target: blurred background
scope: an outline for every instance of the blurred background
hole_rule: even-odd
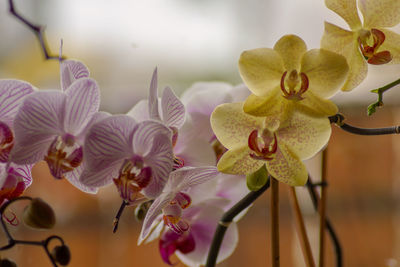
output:
[[[35,24],[46,25],[47,39],[52,52],[58,54],[61,38],[63,42],[63,55],[83,61],[90,69],[91,75],[100,85],[102,97],[101,109],[113,113],[125,113],[139,100],[146,97],[153,69],[158,66],[159,87],[170,86],[178,95],[196,81],[223,81],[235,84],[241,83],[237,63],[240,53],[245,50],[261,47],[271,47],[282,35],[292,33],[301,36],[310,48],[318,48],[325,20],[346,28],[346,24],[335,14],[326,8],[322,0],[282,0],[278,1],[246,0],[150,0],[144,1],[68,0],[19,0],[14,2],[18,11]],[[336,229],[343,248],[345,266],[400,266],[400,176],[400,136],[363,137],[350,135],[334,127],[328,151],[328,215]],[[112,234],[112,220],[121,203],[114,186],[101,189],[98,195],[90,195],[79,192],[66,181],[57,181],[51,178],[45,165],[40,163],[34,170],[34,183],[25,194],[42,198],[53,205],[59,221],[53,231],[36,233],[24,228],[14,230],[17,238],[39,239],[51,234],[60,234],[72,250],[71,266],[165,266],[161,260],[156,243],[137,247],[136,244],[141,225],[135,221],[132,208],[125,211],[119,230],[116,234]],[[25,26],[8,13],[8,1],[0,1],[0,79],[11,78],[25,80],[42,89],[59,89],[59,67],[57,61],[45,61],[35,35]],[[366,107],[377,99],[369,91],[398,79],[400,75],[400,66],[370,66],[368,77],[357,90],[347,93],[339,93],[334,99],[351,124],[363,127],[381,127],[400,124],[400,88],[394,88],[384,95],[385,107],[371,117],[366,116]],[[219,266],[239,267],[244,266],[270,266],[268,191],[239,223],[240,242],[233,255]],[[286,186],[281,185],[281,254],[282,266],[305,266],[299,248]],[[42,250],[31,247],[18,247],[2,254],[16,260],[19,266],[51,266]],[[318,220],[306,194],[301,193],[301,201],[312,243],[318,245]],[[314,180],[319,179],[318,158],[308,164],[314,173]],[[327,242],[327,266],[334,266],[332,246]]]

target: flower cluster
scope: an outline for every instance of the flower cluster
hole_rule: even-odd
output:
[[[400,23],[400,2],[396,0],[359,0],[358,5],[364,19],[363,24],[359,18],[356,0],[325,0],[327,7],[343,17],[350,27],[350,32],[327,22],[320,49],[307,50],[305,42],[298,36],[286,35],[279,39],[273,48],[261,48],[244,51],[239,58],[239,72],[245,84],[234,87],[224,83],[197,83],[187,90],[180,99],[167,86],[158,97],[157,68],[151,79],[148,99],[140,101],[126,114],[113,115],[99,110],[100,94],[98,84],[90,76],[88,68],[81,62],[74,60],[60,60],[61,90],[38,90],[26,82],[11,80],[0,80],[0,204],[19,196],[32,181],[31,168],[37,162],[45,160],[53,177],[66,180],[82,191],[95,194],[100,187],[113,184],[123,202],[122,206],[136,206],[137,217],[144,220],[138,243],[149,242],[158,239],[160,254],[165,263],[172,265],[170,258],[173,253],[186,265],[197,266],[205,263],[214,232],[221,216],[249,191],[246,187],[246,179],[259,171],[291,186],[303,186],[307,181],[308,173],[303,162],[324,148],[330,138],[331,130],[329,117],[338,113],[338,107],[328,99],[340,90],[350,91],[365,78],[368,64],[398,63],[400,59],[400,36],[386,29]],[[232,253],[238,241],[237,227],[234,221],[228,230],[217,261],[222,261]],[[247,180],[248,188],[260,188],[259,184],[253,185]]]

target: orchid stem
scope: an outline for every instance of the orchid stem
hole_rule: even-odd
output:
[[[330,221],[326,216],[325,221],[325,225],[328,232],[331,238],[335,250],[336,260],[336,267],[342,267],[343,265],[342,250],[340,242]],[[306,185],[312,200],[315,210],[318,211],[318,209],[320,202],[317,191],[316,192],[315,185],[312,183],[310,175],[309,177]]]
[[[271,207],[270,211],[271,221],[271,251],[272,263],[272,267],[279,267],[280,265],[279,239],[279,182],[275,178],[271,177]]]
[[[378,100],[375,102],[369,105],[367,109],[367,112],[369,116],[376,112],[376,108],[379,107],[383,106],[383,93],[388,90],[399,84],[400,84],[400,79],[398,79],[382,87],[372,90],[370,91],[378,94]]]
[[[327,191],[327,186],[322,186],[321,189],[321,198],[319,207],[320,221],[319,243],[319,267],[323,267],[324,266],[324,262],[325,240],[325,227],[326,213]],[[322,153],[322,163],[321,180],[321,184],[326,184],[327,174],[327,156],[328,148],[325,148]]]
[[[14,1],[12,0],[8,0],[9,6],[9,12],[20,21],[31,29],[34,33],[38,39],[43,52],[44,56],[46,60],[54,59],[59,60],[64,60],[65,58],[66,57],[61,57],[57,55],[52,55],[49,48],[48,47],[47,40],[45,35],[44,28],[43,26],[33,24],[17,12],[15,8]]]
[[[113,233],[116,233],[119,224],[120,218],[124,210],[128,203],[124,200],[123,200],[119,209],[116,216],[115,217],[113,223],[114,227],[113,229]]]
[[[242,199],[226,212],[225,212],[217,226],[212,243],[210,247],[206,264],[206,267],[214,267],[216,263],[218,255],[225,233],[228,228],[230,224],[237,215],[248,207],[260,196],[270,187],[270,180],[269,178],[265,185],[256,191],[252,191],[249,193]]]
[[[341,128],[341,129],[354,134],[361,135],[380,135],[395,134],[399,134],[400,132],[400,126],[396,126],[381,128],[360,128],[352,126],[343,122],[345,118],[344,117],[344,116],[340,114],[336,114],[336,115],[329,117],[331,123],[334,123]]]
[[[311,267],[315,267],[315,263],[313,257],[309,240],[307,234],[303,218],[300,207],[298,201],[296,192],[294,187],[290,187],[290,191],[291,195],[292,203],[296,219],[297,232],[299,237],[303,254],[305,260],[306,266]]]

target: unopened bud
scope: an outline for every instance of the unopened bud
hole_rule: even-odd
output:
[[[140,222],[143,221],[150,207],[153,202],[153,200],[151,200],[143,203],[137,206],[135,210],[135,215],[136,219]]]
[[[265,163],[261,168],[253,173],[247,175],[246,177],[246,181],[248,189],[252,191],[257,191],[267,183],[268,177],[268,172],[266,168]]]
[[[71,256],[69,248],[67,245],[62,245],[60,246],[56,246],[52,251],[51,255],[54,260],[61,265],[66,266],[70,262]]]
[[[17,267],[17,264],[13,261],[9,259],[5,258],[6,259],[1,259],[0,262],[0,267]]]
[[[34,198],[31,202],[25,209],[23,215],[23,220],[25,224],[33,228],[42,229],[49,229],[54,226],[56,221],[54,212],[52,208],[45,202],[39,198]]]

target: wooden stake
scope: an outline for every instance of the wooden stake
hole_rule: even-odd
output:
[[[326,182],[327,178],[326,179],[327,173],[327,153],[328,149],[326,147],[322,154],[322,163],[321,184],[321,198],[319,207],[320,221],[319,242],[319,267],[323,267],[324,265],[324,261],[325,241],[325,229],[326,213],[327,191],[327,186]]]
[[[275,178],[271,177],[271,215],[271,249],[272,263],[272,267],[279,267],[280,265],[279,239],[279,183]]]
[[[290,187],[290,189],[292,204],[296,220],[296,227],[300,242],[303,254],[305,261],[307,267],[315,267],[315,263],[313,257],[309,240],[307,234],[303,218],[300,207],[298,201],[295,189],[294,187]]]

